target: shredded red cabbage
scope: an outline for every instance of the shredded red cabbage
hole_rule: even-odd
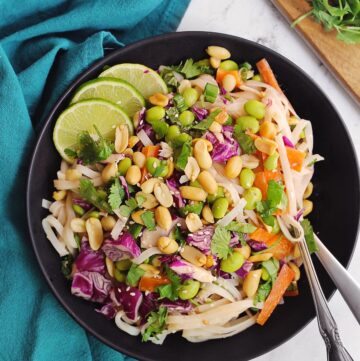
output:
[[[75,265],[77,270],[81,272],[85,271],[94,272],[98,272],[105,275],[105,269],[104,256],[101,251],[95,251],[91,249],[87,240],[88,239],[83,239],[81,246],[80,252],[75,261]]]
[[[112,304],[110,303],[103,305],[101,308],[97,309],[94,310],[99,313],[100,313],[106,317],[108,319],[112,319],[114,318],[116,314],[116,310]]]
[[[165,299],[161,302],[161,306],[163,306],[172,311],[177,311],[181,313],[184,312],[188,312],[192,310],[192,304],[187,300],[183,300],[171,301],[167,299]]]
[[[295,148],[294,144],[290,141],[290,139],[285,136],[281,137],[283,138],[283,141],[285,145],[291,148]]]
[[[244,278],[249,272],[253,266],[253,263],[248,261],[245,261],[242,266],[241,268],[234,272],[239,276],[239,277]]]
[[[138,311],[143,299],[143,295],[141,291],[137,288],[128,286],[124,283],[119,283],[115,289],[115,295],[120,304],[121,304],[126,315],[130,320],[134,321],[138,320]]]
[[[120,180],[122,186],[124,187],[127,198],[128,199],[130,198],[129,189],[128,190],[128,185],[124,177],[123,176],[119,176],[119,180]]]
[[[239,154],[239,145],[236,140],[232,137],[233,131],[233,126],[223,126],[223,133],[224,141],[220,142],[216,136],[212,132],[208,131],[206,134],[206,139],[210,141],[213,145],[213,149],[211,153],[211,156],[214,161],[221,162],[225,162],[232,157]]]
[[[174,176],[166,180],[166,183],[173,195],[174,202],[177,208],[180,208],[185,206],[185,203],[183,199],[180,194],[179,187],[179,185],[175,177]]]
[[[93,206],[89,203],[83,200],[84,199],[73,198],[72,200],[73,204],[78,205],[82,208],[83,208],[85,212],[89,211]]]
[[[102,247],[102,250],[106,255],[109,258],[113,261],[118,261],[124,259],[134,258],[138,257],[141,253],[141,249],[137,244],[135,240],[130,233],[124,233],[120,238],[116,240],[110,239],[106,239]]]
[[[205,119],[208,115],[208,111],[206,109],[197,107],[192,107],[192,110],[195,115],[196,115],[197,119],[201,121],[201,120]]]
[[[210,254],[211,252],[211,240],[215,230],[214,226],[206,226],[200,230],[191,234],[188,234],[186,241],[188,244],[193,246],[199,249],[205,253],[206,254]]]
[[[268,248],[266,244],[264,242],[260,242],[252,240],[248,240],[247,242],[250,247],[255,251],[260,251],[264,250]]]

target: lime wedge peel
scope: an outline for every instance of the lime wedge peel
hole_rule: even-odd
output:
[[[108,100],[122,107],[123,110],[131,117],[139,110],[145,106],[145,101],[143,97],[137,89],[127,82],[123,80],[114,78],[105,77],[103,78],[93,79],[83,84],[79,87],[71,101],[71,104],[87,99],[95,99],[93,98]]]
[[[115,65],[107,69],[100,74],[99,78],[105,77],[109,77],[118,78],[126,81],[132,85],[142,94],[145,99],[147,99],[156,92],[166,94],[168,93],[167,87],[165,83],[159,74],[155,71],[141,64],[124,63],[122,64]]]
[[[67,148],[72,148],[76,145],[79,133],[83,131],[87,131],[92,135],[97,136],[94,124],[105,138],[113,140],[115,136],[115,129],[118,124],[127,124],[129,128],[129,133],[133,134],[134,129],[133,124],[129,117],[121,107],[108,101],[101,99],[91,99],[78,102],[67,108],[59,117],[56,122],[53,133],[53,139],[55,146],[62,158],[69,162],[74,161],[66,155],[64,151]]]

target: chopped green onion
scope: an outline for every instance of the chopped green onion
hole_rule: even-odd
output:
[[[212,103],[214,103],[219,93],[219,87],[213,84],[209,83],[207,83],[204,90],[205,101]]]
[[[175,104],[177,109],[178,109],[180,113],[188,109],[188,107],[185,102],[185,100],[183,96],[179,94],[176,94],[173,98],[174,104]]]

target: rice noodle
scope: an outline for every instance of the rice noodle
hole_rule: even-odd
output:
[[[251,92],[257,95],[258,96],[262,95],[261,94],[261,92],[256,89],[245,85],[242,85],[238,88],[244,91]]]
[[[243,219],[243,210],[246,205],[246,201],[243,197],[242,199],[240,199],[233,209],[229,212],[221,219],[217,222],[217,225],[220,226],[226,226],[234,219],[238,217],[242,217]]]
[[[141,142],[144,146],[148,146],[153,145],[153,143],[146,133],[142,128],[137,134],[137,135]]]
[[[298,123],[295,127],[292,132],[292,137],[293,143],[295,146],[298,142],[300,138],[301,133],[306,126],[307,125],[307,121],[301,120],[300,119]]]
[[[288,205],[289,213],[293,216],[295,216],[297,212],[295,192],[292,176],[291,170],[290,166],[285,147],[283,141],[282,137],[279,133],[275,138],[278,145],[278,149],[280,158],[281,166],[283,171],[286,188],[286,192],[288,197]]]
[[[62,160],[60,166],[60,171],[65,174],[66,170],[69,168],[69,164],[64,160]]]
[[[60,210],[65,207],[65,205],[64,201],[54,201],[49,208],[49,211],[56,217],[58,217]]]
[[[298,171],[291,170],[295,191],[295,195],[298,208],[301,209],[303,206],[303,196],[306,189],[312,177],[314,172],[313,167],[303,167],[302,171],[300,172],[296,172]]]
[[[66,248],[65,244],[61,241],[58,238],[52,229],[48,218],[53,216],[48,216],[42,220],[42,226],[46,236],[54,248],[60,256],[61,257],[62,257],[69,254],[69,252]]]
[[[203,328],[184,330],[182,336],[190,342],[202,342],[208,340],[214,339],[218,339],[230,337],[239,333],[250,327],[256,323],[257,315],[251,316],[245,316],[236,320],[233,320],[222,326],[211,326],[204,329]]]
[[[219,285],[217,285],[213,283],[205,283],[202,287],[200,291],[197,296],[200,300],[204,300],[208,299],[211,295],[215,294],[220,296],[230,301],[231,302],[235,302],[235,299],[230,292],[225,289]]]
[[[217,307],[222,305],[229,304],[230,302],[230,301],[224,298],[222,298],[220,299],[215,301],[209,302],[211,303],[206,303],[202,305],[198,306],[194,309],[195,313],[200,313],[205,312],[209,310]]]
[[[51,205],[53,202],[50,201],[46,199],[42,199],[42,208],[47,209],[49,209]]]
[[[66,221],[63,232],[62,237],[67,247],[71,253],[75,253],[74,252],[77,247],[77,244],[75,240],[74,233],[71,228],[70,224],[71,220],[75,218],[75,213],[72,207],[72,196],[70,192],[68,192],[65,204],[66,216]]]
[[[77,166],[76,164],[76,169],[83,175],[89,178],[93,179],[101,176],[101,174],[100,173],[95,171],[90,168],[80,164],[78,164]]]
[[[204,90],[205,87],[207,83],[209,83],[218,86],[217,82],[216,81],[213,76],[206,74],[202,74],[204,75],[201,75],[197,78],[190,81],[192,87],[196,86],[203,90]]]
[[[305,137],[308,150],[310,156],[311,154],[312,156],[313,148],[313,134],[312,125],[310,121],[307,121],[306,126],[304,131],[305,133]]]
[[[66,213],[64,205],[62,208],[61,207],[58,215],[57,218],[62,225],[64,226],[66,222]]]
[[[248,215],[248,217],[257,227],[259,224],[256,214],[253,210],[245,210],[244,212],[247,217]]]
[[[120,329],[132,336],[136,336],[140,334],[140,328],[136,326],[131,325],[123,321],[122,318],[125,314],[122,310],[118,312],[115,317],[115,323],[119,329]]]
[[[234,302],[211,309],[205,312],[199,314],[189,315],[170,315],[167,319],[168,329],[173,331],[193,329],[196,328],[206,328],[213,325],[223,325],[249,308],[254,306],[253,299],[249,298]],[[257,308],[260,308],[260,305],[256,305]]]
[[[288,215],[284,215],[282,216],[277,216],[277,219],[281,230],[286,238],[292,242],[299,242],[303,239],[304,235],[304,232],[302,227],[299,222],[298,222],[292,217]],[[290,228],[291,229],[296,232],[297,236],[293,236],[290,232]]]
[[[162,252],[156,247],[151,247],[142,252],[139,256],[133,259],[132,258],[132,262],[136,264],[140,264],[144,262],[147,259],[154,255],[158,254],[162,254]]]
[[[239,290],[231,283],[231,279],[225,279],[221,277],[218,277],[217,281],[221,287],[225,288],[227,291],[231,293],[231,295],[236,299],[234,300],[238,300],[241,298]]]
[[[114,240],[118,239],[127,222],[128,218],[126,217],[121,216],[121,214],[115,212],[118,216],[119,218],[115,224],[111,232],[111,236]]]
[[[125,155],[123,154],[119,154],[116,153],[112,154],[105,160],[101,163],[117,163],[121,160],[125,158]],[[99,168],[98,165],[100,164],[96,164],[96,167]],[[98,169],[99,171],[101,170],[99,169]]]

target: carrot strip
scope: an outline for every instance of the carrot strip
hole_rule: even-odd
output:
[[[291,168],[299,172],[301,171],[304,161],[306,155],[305,152],[300,151],[296,149],[288,147],[286,147],[286,151],[289,162]]]
[[[280,301],[295,276],[295,274],[293,270],[285,264],[284,264],[281,269],[270,293],[268,297],[264,303],[264,305],[257,319],[257,324],[264,325]]]
[[[262,228],[258,228],[248,236],[250,236],[250,239],[254,240],[258,242],[263,242],[267,244],[267,243],[271,241],[272,238],[274,238],[274,235],[266,231],[266,230]]]
[[[144,291],[154,292],[158,286],[169,284],[171,283],[169,279],[167,277],[163,276],[157,278],[153,277],[148,277],[144,276],[140,279],[139,286],[140,291]]]
[[[264,58],[257,62],[256,65],[258,70],[264,82],[270,85],[274,88],[281,93],[283,93],[270,66],[266,59]]]
[[[281,236],[280,241],[278,241],[279,236],[278,234],[269,240],[269,241],[265,242],[268,247],[271,247],[275,242],[279,242],[275,245],[270,249],[269,250],[273,255],[274,258],[279,260],[283,259],[289,255],[293,252],[294,247],[293,243],[283,236]]]
[[[281,172],[279,170],[271,171],[264,170],[264,171],[256,173],[254,182],[254,186],[260,189],[261,190],[263,199],[266,199],[267,195],[268,184],[269,180],[273,180],[278,181],[283,180],[283,176]]]
[[[242,85],[243,83],[241,77],[240,79],[239,71],[235,70],[225,70],[218,68],[216,75],[216,81],[220,84],[222,84],[223,78],[227,75],[231,75],[235,77],[236,81],[236,86],[238,87]]]
[[[149,145],[142,148],[142,152],[145,156],[146,158],[149,157],[157,157],[159,153],[160,149],[160,146]],[[141,170],[141,177],[140,184],[141,184],[146,180],[146,176],[148,175],[148,173],[145,165]]]

